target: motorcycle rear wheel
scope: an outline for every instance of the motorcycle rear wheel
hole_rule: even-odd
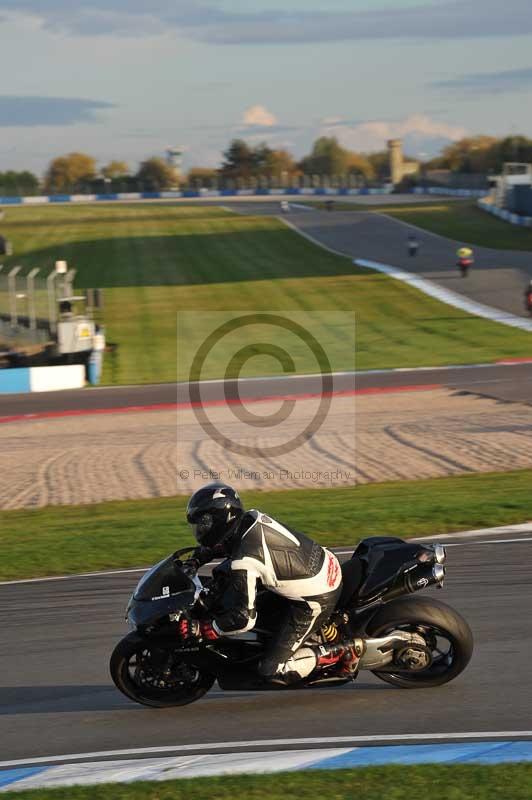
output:
[[[156,650],[150,641],[133,632],[119,642],[112,653],[110,661],[110,674],[117,688],[126,696],[137,703],[158,708],[182,706],[199,700],[211,688],[215,681],[214,676],[203,673],[188,665],[174,663],[167,673],[157,661]]]
[[[383,607],[372,620],[368,628],[368,634],[375,637],[383,636],[396,628],[420,633],[426,637],[432,651],[433,660],[427,668],[419,670],[403,670],[398,667],[397,671],[372,671],[379,679],[402,688],[429,688],[442,685],[456,678],[466,667],[470,660],[473,650],[473,636],[468,624],[461,615],[452,608],[434,598],[409,597],[390,602]],[[441,643],[447,641],[447,649],[438,649],[446,646]]]

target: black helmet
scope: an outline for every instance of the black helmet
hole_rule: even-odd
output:
[[[187,520],[193,527],[195,537],[200,545],[210,547],[221,544],[228,539],[244,513],[243,505],[236,490],[226,484],[219,482],[214,482],[200,489],[191,496],[186,510]]]

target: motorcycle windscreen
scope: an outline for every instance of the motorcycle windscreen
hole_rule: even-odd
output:
[[[134,593],[134,599],[142,601],[155,601],[169,598],[179,593],[186,591],[194,591],[194,584],[191,578],[186,575],[176,564],[172,555],[157,564],[144,574],[138,584]]]

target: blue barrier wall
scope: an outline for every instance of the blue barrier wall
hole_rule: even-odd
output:
[[[13,369],[4,369],[0,370],[0,394],[30,392],[30,372],[29,368],[15,368]]]
[[[496,206],[489,202],[482,199],[478,201],[478,206],[483,210],[511,224],[526,227],[532,227],[532,217],[521,216]]]
[[[225,197],[281,196],[352,196],[372,194],[389,194],[391,190],[386,188],[364,188],[358,189],[336,188],[319,188],[313,189],[305,188],[279,189],[233,190],[229,189],[217,190],[193,190],[154,192],[139,192],[75,195],[64,194],[40,196],[20,197],[0,196],[0,205],[37,205],[53,203],[108,202],[130,200],[138,200]]]
[[[85,385],[85,367],[79,363],[72,365],[64,365],[22,368],[6,368],[0,369],[0,394],[52,391],[68,389],[81,388]]]

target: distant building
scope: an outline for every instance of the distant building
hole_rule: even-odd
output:
[[[166,151],[166,161],[169,166],[173,169],[177,183],[182,173],[182,165],[183,147],[169,147]]]
[[[406,176],[417,175],[420,170],[420,166],[418,162],[404,160],[402,141],[401,139],[392,139],[387,142],[389,154],[390,174],[390,180],[393,185],[398,185]]]

